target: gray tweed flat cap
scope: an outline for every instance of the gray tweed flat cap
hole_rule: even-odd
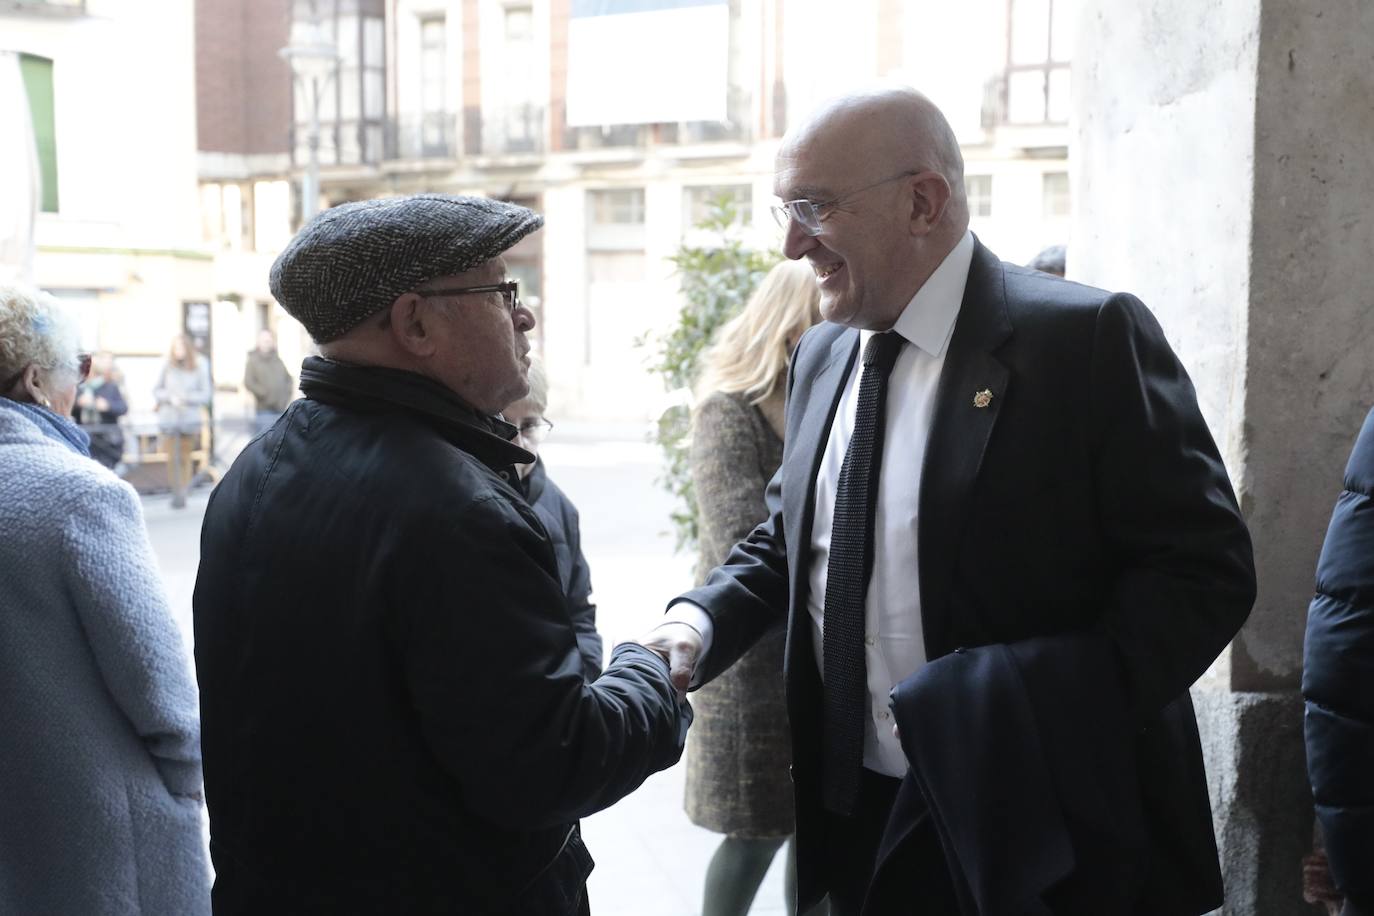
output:
[[[544,223],[540,215],[527,208],[486,198],[433,194],[352,202],[321,212],[302,228],[273,263],[270,272],[270,291],[285,310],[300,322],[318,343],[335,340],[404,293],[433,278],[465,272],[504,252]]]

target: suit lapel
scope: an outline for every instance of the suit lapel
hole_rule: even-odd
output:
[[[837,328],[835,337],[817,358],[820,366],[808,379],[804,366],[798,366],[798,378],[805,383],[793,392],[793,409],[801,413],[795,427],[789,423],[783,472],[784,476],[783,498],[786,546],[791,583],[791,596],[785,672],[790,687],[800,690],[803,682],[816,678],[810,623],[806,608],[810,560],[811,531],[814,519],[816,477],[825,452],[833,419],[857,355],[858,331]]]
[[[1010,372],[993,354],[1013,331],[1007,312],[1001,263],[980,243],[976,244],[965,293],[937,390],[937,401],[923,464],[919,502],[919,570],[923,624],[928,658],[938,657],[954,647],[948,644],[951,615],[956,609],[949,606],[950,591],[970,498],[992,431],[1009,395]]]
[[[833,419],[857,354],[858,332],[847,328],[831,342],[821,367],[811,379],[800,408],[803,414],[789,444],[788,478],[784,493],[784,515],[790,567],[795,578],[808,562],[811,528],[814,516],[816,477],[826,448]]]

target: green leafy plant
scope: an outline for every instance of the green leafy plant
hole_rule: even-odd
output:
[[[689,468],[691,389],[698,377],[700,358],[719,327],[738,313],[768,270],[782,258],[780,252],[749,249],[741,237],[741,216],[736,200],[727,194],[709,201],[706,217],[695,227],[709,233],[710,245],[681,245],[670,259],[675,266],[683,303],[674,325],[661,337],[639,340],[640,345],[655,347],[649,368],[661,377],[669,393],[680,393],[680,402],[668,408],[660,417],[652,437],[664,454],[664,470],[658,481],[676,500],[670,516],[676,537],[676,550],[692,549],[697,542],[698,527],[696,501]]]

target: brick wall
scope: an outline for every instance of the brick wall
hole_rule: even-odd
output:
[[[243,154],[288,153],[291,110],[291,78],[289,65],[277,54],[289,39],[289,0],[195,0],[197,130],[199,151]]]

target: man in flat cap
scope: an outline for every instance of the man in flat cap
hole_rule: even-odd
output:
[[[525,394],[532,314],[522,305],[500,254],[542,224],[538,214],[487,199],[423,195],[347,204],[322,213],[303,228],[271,268],[271,291],[315,338],[322,354],[302,365],[300,399],[238,458],[211,497],[202,532],[202,558],[194,599],[196,658],[202,697],[202,736],[217,914],[572,914],[588,912],[584,881],[593,864],[579,836],[578,819],[613,803],[680,756],[690,712],[673,691],[665,662],[639,645],[620,645],[599,680],[586,682],[552,547],[536,515],[513,488],[515,464],[533,461],[497,411]]]

